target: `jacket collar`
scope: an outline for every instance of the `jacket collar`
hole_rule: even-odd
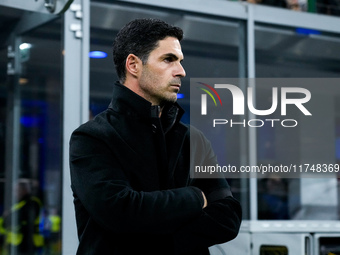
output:
[[[155,111],[157,111],[157,107],[152,106],[150,102],[135,93],[123,85],[118,82],[116,82],[113,87],[113,94],[111,102],[109,108],[116,112],[119,112],[137,119],[149,119],[155,117]],[[170,128],[174,123],[179,121],[184,113],[184,110],[176,103],[168,103],[163,109],[161,118],[164,125]]]

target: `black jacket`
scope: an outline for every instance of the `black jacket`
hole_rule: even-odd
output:
[[[209,254],[207,247],[234,239],[238,233],[241,220],[241,209],[239,203],[231,195],[230,188],[225,179],[190,179],[189,172],[195,164],[216,165],[216,158],[208,141],[198,130],[190,128],[192,145],[189,151],[189,128],[179,121],[183,112],[177,104],[168,105],[163,109],[161,118],[158,117],[158,107],[152,107],[150,103],[117,82],[113,91],[113,98],[108,109],[74,131],[70,143],[70,158],[71,178],[79,240],[78,254],[150,255],[177,254]],[[206,194],[209,204],[204,210],[202,191]]]

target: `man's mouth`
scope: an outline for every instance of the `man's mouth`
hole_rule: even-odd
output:
[[[176,88],[180,89],[181,85],[182,84],[171,84],[172,87],[176,87]]]

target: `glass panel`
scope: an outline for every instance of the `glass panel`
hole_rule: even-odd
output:
[[[288,248],[285,246],[277,246],[265,245],[261,245],[260,248],[260,255],[288,255]]]
[[[315,30],[299,28],[281,28],[261,25],[257,25],[255,31],[255,44],[256,78],[268,77],[272,78],[276,77],[281,78],[300,77],[304,78],[309,77],[339,77],[340,45],[340,41],[337,35],[331,35]]]
[[[335,254],[335,255],[340,254],[340,237],[322,237],[318,240],[319,242],[319,251],[317,251],[320,255],[324,255]]]
[[[18,168],[15,172],[10,169],[4,174],[2,160],[0,164],[2,185],[11,181],[13,190],[5,190],[1,193],[1,206],[5,196],[12,199],[11,205],[1,210],[3,223],[0,232],[1,237],[0,254],[61,254],[61,234],[60,230],[61,212],[61,171],[62,111],[62,79],[61,70],[62,64],[61,23],[57,20],[21,36],[20,54],[22,71],[20,75],[12,76],[12,80],[19,89],[20,106],[19,127],[19,150],[13,152],[18,154]],[[6,108],[4,98],[6,94],[6,86],[3,82],[3,74],[0,74],[0,130],[1,146],[4,146],[1,134],[3,121],[10,118],[11,110]],[[1,72],[6,72],[6,68],[1,68]],[[11,171],[13,176],[6,176]],[[6,57],[1,59],[7,61]]]
[[[4,234],[3,221],[3,217],[1,217],[3,215],[5,208],[5,199],[4,195],[5,187],[5,148],[6,138],[5,140],[6,124],[6,110],[7,98],[6,87],[7,73],[6,75],[7,69],[7,63],[2,60],[7,60],[7,48],[0,49],[0,254],[2,254],[3,247],[3,243],[5,238]]]
[[[135,9],[105,5],[91,5],[91,43],[90,47],[91,51],[102,51],[108,54],[108,57],[97,59],[92,58],[90,62],[90,110],[92,117],[108,107],[111,97],[110,92],[113,84],[117,77],[114,70],[114,65],[112,59],[112,45],[114,37],[121,27],[133,18],[158,18],[183,28],[184,32],[184,39],[181,43],[185,59],[182,63],[187,75],[183,80],[178,103],[183,107],[186,112],[182,119],[183,122],[188,123],[190,118],[189,107],[190,78],[197,77],[212,77],[216,78],[221,77],[239,77],[239,46],[243,44],[239,42],[239,24],[234,21],[221,20],[195,16],[184,14],[179,15],[175,12],[156,11],[140,9],[137,12]],[[248,202],[248,180],[238,180],[234,179],[230,181],[235,197],[242,201],[244,216],[245,219],[249,218]],[[236,135],[230,135],[228,142],[228,155],[217,155],[221,158],[231,158],[236,162],[240,161],[240,154],[233,150],[235,144],[239,145],[240,136],[238,131]]]
[[[339,163],[339,102],[338,82],[327,81],[326,78],[339,78],[340,54],[340,40],[330,35],[324,34],[318,31],[295,29],[286,29],[270,27],[258,26],[256,32],[256,77],[267,77],[290,78],[296,77],[311,78],[325,78],[319,85],[312,88],[305,84],[296,87],[304,87],[311,90],[312,99],[308,106],[313,113],[313,117],[306,121],[300,121],[298,130],[288,129],[280,127],[267,129],[263,128],[257,130],[257,157],[258,163],[278,165],[307,163],[317,168],[317,164],[328,163],[334,164]],[[317,178],[281,179],[274,175],[269,178],[258,179],[258,219],[265,219],[328,220],[339,220],[339,175],[335,173],[333,178],[325,179]],[[256,98],[258,108],[266,110],[271,102],[271,88],[257,87]],[[283,116],[272,116],[278,119]]]

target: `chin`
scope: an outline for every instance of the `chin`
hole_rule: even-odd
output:
[[[163,102],[159,105],[163,105],[169,103],[175,103],[177,101],[177,97],[175,98],[167,98],[161,101]]]
[[[174,103],[177,101],[177,94],[176,97],[172,98],[169,99],[171,100],[168,100],[169,102]]]

